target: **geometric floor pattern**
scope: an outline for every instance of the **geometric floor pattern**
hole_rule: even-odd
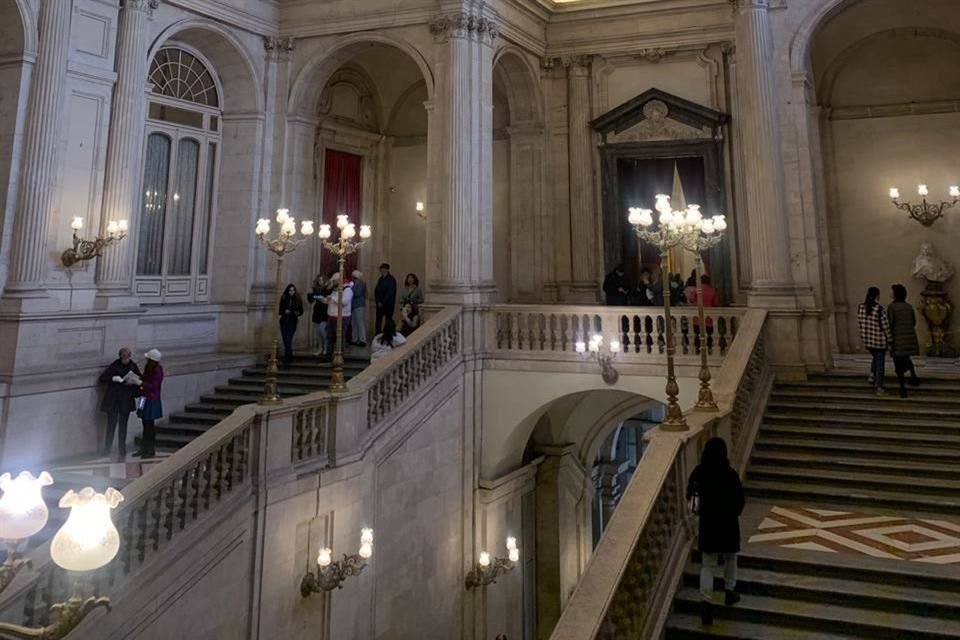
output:
[[[897,559],[945,565],[960,565],[960,523],[933,519],[875,515],[824,509],[773,506],[748,542],[770,544],[787,548],[837,553],[849,553],[889,559]]]

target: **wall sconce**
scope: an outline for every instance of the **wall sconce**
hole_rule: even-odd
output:
[[[344,555],[342,560],[333,561],[331,548],[320,548],[317,560],[318,569],[316,574],[309,572],[302,579],[300,588],[302,597],[307,597],[313,593],[327,592],[341,588],[343,583],[347,578],[360,575],[366,564],[366,560],[372,556],[373,544],[373,530],[365,527],[361,532],[361,543],[357,554],[349,555]]]
[[[492,584],[502,575],[511,572],[519,561],[519,551],[515,537],[507,537],[506,542],[508,553],[508,558],[495,558],[491,560],[490,554],[484,550],[480,553],[477,565],[466,575],[465,585],[467,590]]]
[[[78,236],[83,227],[83,217],[74,217],[71,223],[71,227],[73,231],[73,247],[64,251],[61,257],[62,264],[68,268],[81,261],[89,260],[101,256],[104,249],[112,244],[121,240],[125,237],[128,230],[128,220],[109,221],[106,236],[98,236],[92,240],[83,239]]]
[[[594,360],[600,365],[602,378],[607,385],[615,385],[619,379],[619,373],[613,365],[613,362],[622,350],[621,343],[617,340],[611,340],[605,353],[603,349],[603,337],[598,334],[594,334],[588,343],[581,341],[576,342],[575,347],[576,351],[583,360]]]
[[[68,519],[55,535],[50,546],[51,559],[60,567],[68,571],[89,572],[107,565],[117,554],[120,542],[118,532],[112,521],[111,512],[124,498],[121,493],[110,487],[102,495],[89,486],[77,493],[70,489],[60,500],[59,507],[72,509]],[[8,542],[8,558],[0,570],[0,592],[8,586],[23,566],[29,566],[29,560],[18,557],[14,550],[17,545],[43,529],[48,521],[48,511],[41,494],[42,488],[54,482],[46,470],[37,477],[24,470],[14,480],[8,472],[0,476],[0,489],[4,492],[0,502],[0,537]],[[90,613],[100,606],[110,611],[110,599],[105,597],[82,598],[78,593],[65,602],[51,605],[49,609],[52,624],[42,628],[31,628],[0,621],[0,637],[35,638],[61,638],[66,636]]]
[[[417,201],[415,205],[415,209],[418,215],[421,219],[426,220],[427,218],[425,211],[425,203],[421,201]]]
[[[937,220],[943,216],[944,212],[960,202],[960,186],[950,186],[948,192],[953,201],[942,201],[938,203],[928,202],[926,198],[930,194],[927,185],[919,184],[917,191],[922,200],[918,205],[899,201],[900,193],[898,187],[890,188],[889,195],[893,205],[909,214],[910,218],[919,222],[924,226],[930,226]]]

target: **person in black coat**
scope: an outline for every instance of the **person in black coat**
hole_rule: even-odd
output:
[[[380,276],[376,284],[374,293],[376,306],[376,334],[382,333],[383,328],[383,324],[386,319],[392,319],[394,315],[397,292],[397,283],[395,278],[390,272],[390,265],[386,263],[382,263],[379,268]]]
[[[105,435],[104,455],[109,456],[112,449],[114,433],[117,432],[118,450],[117,462],[123,461],[126,457],[126,443],[129,414],[135,410],[136,398],[139,387],[139,381],[125,384],[124,379],[130,371],[139,378],[141,374],[139,367],[132,359],[132,352],[127,348],[121,348],[118,354],[118,359],[112,362],[99,377],[100,382],[107,385],[101,404],[101,411],[107,414],[107,425]]]
[[[280,327],[284,348],[283,362],[288,364],[292,362],[294,357],[292,344],[294,335],[296,331],[299,317],[304,313],[303,302],[294,284],[289,284],[281,298],[278,308]]]
[[[739,518],[744,508],[745,500],[739,476],[729,463],[726,444],[722,438],[713,437],[705,444],[700,463],[693,471],[688,481],[687,496],[693,503],[695,513],[699,514],[699,546],[702,556],[702,566],[700,574],[700,592],[703,599],[701,613],[703,625],[710,625],[713,620],[712,602],[715,571],[722,554],[724,562],[724,574],[725,602],[728,607],[739,601],[740,597],[735,591],[736,582],[737,554],[741,548]]]
[[[620,306],[625,306],[627,302],[628,286],[623,265],[617,265],[612,272],[607,275],[603,284],[603,290],[605,294],[605,301],[607,305]]]

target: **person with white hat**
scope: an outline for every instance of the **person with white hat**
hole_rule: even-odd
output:
[[[155,422],[163,416],[161,397],[161,390],[164,373],[160,362],[162,355],[160,351],[154,348],[144,354],[147,360],[141,378],[141,395],[143,404],[138,410],[138,415],[141,419],[143,426],[139,450],[132,455],[136,457],[146,458],[155,456]]]

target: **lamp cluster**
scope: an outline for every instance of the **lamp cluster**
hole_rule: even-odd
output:
[[[494,583],[501,576],[513,570],[519,561],[520,554],[516,538],[509,535],[506,539],[506,546],[508,553],[506,558],[498,557],[494,558],[486,551],[480,551],[477,565],[466,575],[465,585],[468,590]]]
[[[628,222],[636,228],[638,236],[655,244],[652,235],[649,239],[640,234],[654,234],[658,240],[665,240],[671,244],[668,248],[689,242],[692,236],[720,237],[713,234],[723,233],[727,228],[727,223],[724,215],[715,215],[709,218],[705,217],[697,204],[689,204],[685,210],[678,211],[672,209],[669,196],[660,193],[656,198],[655,208],[658,213],[659,233],[650,230],[654,223],[653,210],[633,207],[629,209]]]
[[[73,246],[62,253],[61,258],[62,264],[68,268],[79,262],[93,259],[101,256],[104,249],[112,244],[121,240],[126,236],[129,228],[128,221],[124,219],[120,220],[112,220],[108,222],[106,235],[98,236],[91,240],[81,238],[80,233],[84,226],[84,219],[80,217],[73,217],[71,223]]]
[[[918,221],[924,226],[930,226],[937,220],[943,216],[945,211],[960,203],[960,186],[949,186],[948,191],[951,201],[928,202],[929,188],[925,183],[917,186],[917,193],[922,202],[916,204],[900,201],[900,190],[896,187],[889,188],[889,196],[893,205],[899,209],[907,212],[911,219]]]
[[[319,549],[317,560],[317,573],[308,572],[301,581],[301,596],[306,597],[313,593],[327,592],[341,588],[343,583],[347,578],[359,575],[366,566],[366,562],[373,554],[373,530],[367,527],[361,530],[360,546],[357,554],[344,555],[342,560],[334,561],[332,549],[327,547]]]
[[[62,569],[82,574],[96,570],[108,564],[117,554],[120,544],[119,534],[112,521],[111,512],[124,498],[119,491],[109,487],[104,493],[98,493],[90,486],[78,492],[70,490],[59,501],[59,507],[71,509],[68,518],[55,535],[50,546],[51,559]],[[0,488],[3,492],[0,502],[0,536],[7,544],[7,557],[0,569],[0,592],[9,586],[20,571],[31,562],[16,551],[27,539],[40,532],[47,524],[49,513],[42,495],[42,488],[53,484],[53,478],[46,470],[36,477],[28,471],[23,471],[14,479],[9,472],[0,476]],[[64,603],[52,605],[50,611],[57,614],[51,626],[41,629],[33,629],[7,623],[0,623],[0,636],[11,635],[18,637],[63,637],[81,622],[87,614],[99,607],[110,608],[110,599],[93,597],[84,599],[77,594]]]
[[[619,340],[614,339],[609,342],[605,353],[603,348],[604,340],[603,336],[599,334],[593,334],[588,343],[581,340],[575,343],[575,350],[584,360],[591,359],[595,361],[600,365],[602,378],[606,384],[613,385],[619,381],[619,373],[612,363],[623,349]]]

